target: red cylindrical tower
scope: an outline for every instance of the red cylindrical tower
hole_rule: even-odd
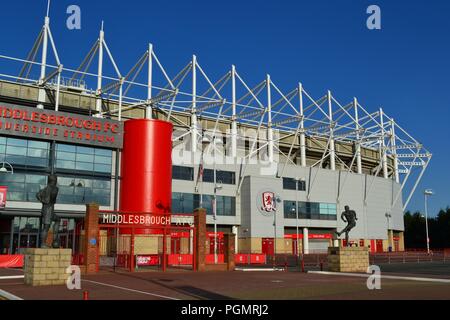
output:
[[[149,119],[133,119],[125,122],[124,127],[124,141],[121,162],[120,211],[142,212],[155,214],[170,213],[171,209],[172,179],[172,137],[173,125],[165,121]],[[147,229],[137,229],[135,233],[155,233],[156,230]],[[155,224],[148,224],[144,223],[143,225],[153,226]],[[123,230],[125,234],[130,230]]]

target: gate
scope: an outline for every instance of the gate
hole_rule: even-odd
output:
[[[99,210],[100,215],[97,247],[98,253],[98,266],[100,270],[119,271],[128,271],[132,272],[148,270],[165,271],[169,268],[173,268],[189,270],[195,270],[195,247],[196,243],[195,228],[191,223],[185,223],[193,219],[193,215],[152,214],[139,212],[105,211]],[[166,217],[170,222],[163,225],[153,225],[149,226],[129,223],[134,217],[143,215],[150,217]],[[121,216],[123,221],[113,218]],[[104,219],[105,215],[108,215],[111,219]]]

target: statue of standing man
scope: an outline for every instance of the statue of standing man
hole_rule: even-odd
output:
[[[48,236],[48,232],[51,226],[52,222],[54,222],[53,233],[52,248],[59,248],[59,240],[57,236],[59,229],[59,224],[60,220],[58,216],[54,213],[54,207],[58,193],[57,180],[57,176],[52,174],[48,176],[48,182],[46,187],[41,190],[36,194],[36,198],[42,203],[41,216],[41,232],[40,234],[41,248],[48,248],[46,241]]]
[[[347,205],[343,208],[346,210],[342,212],[341,217],[341,219],[348,225],[340,232],[335,231],[338,236],[338,238],[341,234],[345,233],[346,245],[350,247],[349,238],[349,233],[351,229],[353,229],[356,225],[356,221],[358,220],[356,216],[356,212],[354,210],[350,210],[349,206]]]

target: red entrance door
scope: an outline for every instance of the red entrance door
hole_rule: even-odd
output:
[[[375,253],[376,251],[375,240],[370,240],[370,251],[371,253]]]
[[[217,253],[220,254],[224,254],[224,240],[223,238],[219,238],[219,235],[217,238]],[[210,236],[210,250],[209,254],[214,254],[214,250],[215,238],[214,236]]]
[[[298,247],[297,247],[298,239],[292,239],[292,251],[293,255],[297,255],[297,248],[300,248]]]
[[[376,252],[383,252],[383,241],[381,240],[376,240]]]
[[[171,238],[171,254],[180,254],[181,240],[181,238]]]
[[[272,238],[263,238],[262,241],[262,253],[267,255],[269,256],[273,256],[274,254],[274,239]]]

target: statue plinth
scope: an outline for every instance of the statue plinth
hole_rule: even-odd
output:
[[[66,284],[66,281],[70,275],[66,273],[66,269],[71,265],[72,253],[72,249],[49,249],[35,248],[25,249],[24,270],[25,277],[24,280],[26,285],[37,286],[58,285],[62,285]]]
[[[368,269],[369,265],[369,249],[366,247],[328,247],[328,271],[337,272],[359,272],[366,273]]]

